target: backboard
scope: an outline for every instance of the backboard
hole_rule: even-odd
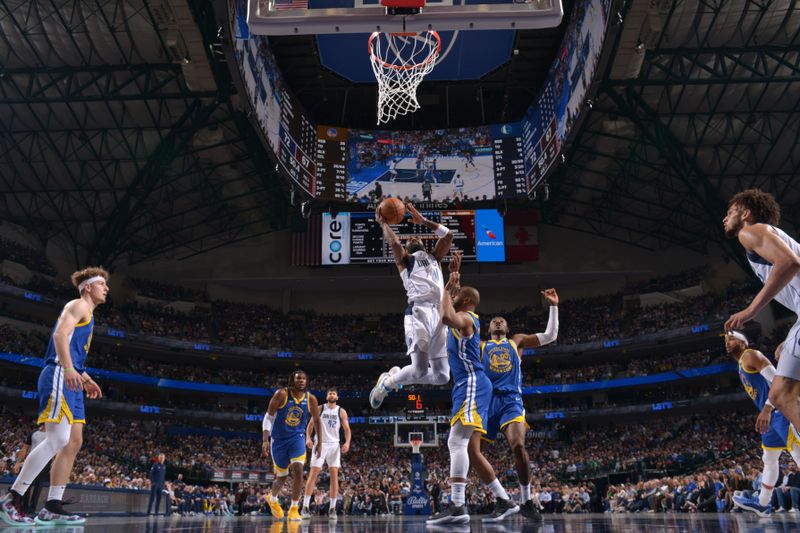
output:
[[[393,32],[414,32],[456,30],[485,30],[496,29],[517,30],[551,28],[559,25],[563,16],[562,0],[428,0],[420,15],[406,16],[389,16],[379,0],[247,0],[247,20],[250,32],[259,35],[282,35]]]
[[[401,421],[395,422],[393,443],[394,447],[403,448],[412,448],[410,440],[411,435],[422,435],[422,443],[420,447],[425,448],[439,447],[437,424],[433,419],[428,421]]]

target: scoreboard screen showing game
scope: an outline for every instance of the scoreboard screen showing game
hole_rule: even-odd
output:
[[[395,262],[390,246],[384,242],[383,233],[372,212],[353,212],[334,215],[325,212],[322,218],[322,265],[389,263]],[[505,245],[503,220],[497,210],[450,210],[423,212],[423,216],[449,228],[454,234],[451,250],[457,249],[463,252],[465,260],[484,262],[505,262]],[[419,237],[429,252],[433,251],[437,238],[432,231],[424,226],[412,223],[407,215],[403,222],[391,226],[402,242],[413,236]]]

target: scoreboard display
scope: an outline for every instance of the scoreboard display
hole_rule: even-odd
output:
[[[316,162],[316,197],[339,199],[345,199],[347,195],[347,151],[348,129],[331,126],[317,126]]]
[[[370,211],[360,213],[351,213],[351,243],[350,260],[352,264],[363,263],[393,263],[394,259],[390,245],[384,242],[382,230]],[[446,226],[454,233],[452,248],[462,251],[465,260],[475,260],[476,256],[474,211],[440,211],[423,213],[424,216],[430,220]],[[412,223],[409,217],[399,224],[391,226],[402,242],[411,237],[419,237],[428,251],[432,252],[438,238],[429,229],[424,226]]]
[[[322,264],[361,264],[394,263],[394,257],[391,246],[384,241],[383,232],[373,212],[352,212],[333,215],[324,212],[322,219]],[[421,214],[431,221],[447,226],[454,235],[451,250],[461,250],[466,261],[491,262],[505,262],[505,245],[503,220],[497,210],[484,209],[480,210],[457,210],[425,211]],[[403,243],[410,237],[419,237],[431,253],[438,238],[429,228],[411,222],[407,215],[403,222],[390,226]]]
[[[529,187],[525,170],[524,148],[521,122],[492,126],[493,155],[496,196],[500,198],[523,196],[527,195]]]
[[[310,196],[316,196],[317,181],[316,168],[317,129],[306,116],[301,107],[292,94],[285,87],[281,89],[280,124],[278,158],[281,166],[287,173],[290,179]]]
[[[425,420],[427,415],[425,404],[422,393],[418,392],[407,393],[405,413],[407,420]]]

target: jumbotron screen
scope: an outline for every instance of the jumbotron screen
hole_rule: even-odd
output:
[[[322,265],[385,263],[394,262],[394,257],[390,246],[384,241],[382,229],[376,221],[372,212],[346,212],[335,215],[324,213],[322,219]],[[497,210],[484,209],[480,210],[456,210],[428,211],[421,213],[428,219],[448,227],[455,234],[451,250],[461,250],[465,260],[484,262],[505,262],[505,240],[503,220]],[[403,222],[391,226],[402,242],[413,236],[420,237],[428,251],[433,251],[437,238],[432,232],[424,226],[412,223],[408,215]]]

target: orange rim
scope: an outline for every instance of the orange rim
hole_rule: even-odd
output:
[[[438,56],[441,50],[441,39],[437,31],[430,31],[429,32],[436,40],[436,47],[435,51],[429,54],[425,61],[411,65],[395,65],[387,63],[374,54],[373,45],[373,41],[379,34],[379,32],[373,32],[368,41],[368,47],[371,57],[382,65],[383,67],[401,71],[417,69],[426,65],[435,60]],[[391,36],[415,36],[419,34],[416,32],[394,32],[387,34]]]

